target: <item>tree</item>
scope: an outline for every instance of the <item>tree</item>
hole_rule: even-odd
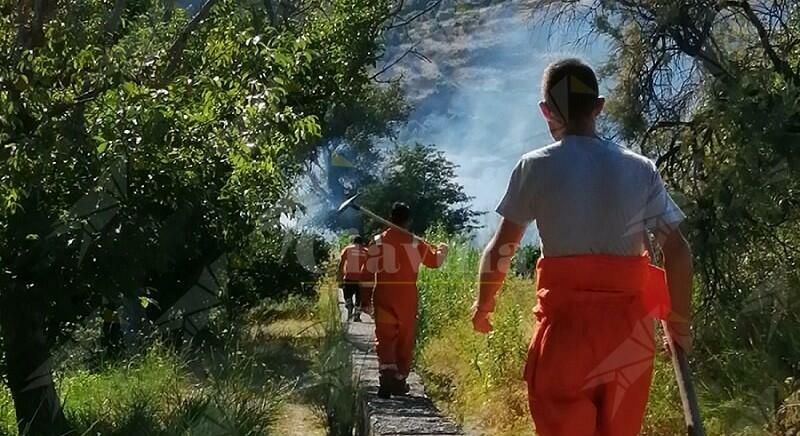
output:
[[[359,100],[354,100],[336,108],[330,113],[327,119],[329,123],[323,132],[317,157],[307,163],[307,176],[310,181],[310,194],[316,202],[324,204],[312,218],[312,222],[334,229],[339,221],[335,210],[345,198],[345,194],[364,184],[379,170],[380,156],[376,148],[378,142],[395,138],[398,126],[406,120],[409,109],[404,97],[403,91],[397,83],[387,85],[377,86]]]
[[[445,157],[444,153],[429,145],[416,144],[412,146],[399,146],[390,151],[383,162],[381,171],[370,184],[365,187],[362,200],[363,205],[387,217],[394,202],[401,201],[407,203],[412,209],[413,220],[411,230],[419,233],[423,233],[437,223],[447,232],[453,234],[469,231],[477,227],[475,218],[481,214],[470,209],[469,203],[471,198],[464,193],[464,188],[456,180],[456,166]],[[366,220],[365,231],[369,233],[377,231],[383,225]]]
[[[20,429],[37,435],[62,434],[67,429],[52,379],[49,352],[65,322],[72,322],[100,307],[103,297],[115,302],[124,296],[138,297],[147,289],[166,308],[203,279],[214,265],[225,265],[227,256],[250,252],[253,241],[274,227],[278,214],[292,211],[281,202],[305,161],[314,156],[330,110],[372,92],[374,85],[368,72],[378,56],[379,36],[396,10],[383,0],[310,0],[294,3],[205,0],[192,17],[157,0],[85,1],[27,0],[0,4],[0,154],[0,322],[6,377],[13,396]]]
[[[226,292],[226,303],[238,308],[255,305],[269,298],[280,298],[290,295],[299,295],[312,298],[316,292],[318,281],[325,272],[325,263],[319,259],[327,260],[331,247],[330,243],[317,234],[306,231],[276,229],[275,233],[257,233],[248,245],[231,256],[231,276]]]

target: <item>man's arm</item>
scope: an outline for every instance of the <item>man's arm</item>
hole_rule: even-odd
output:
[[[676,228],[666,238],[661,249],[663,254],[667,280],[672,306],[672,312],[669,316],[668,324],[671,336],[684,351],[689,352],[691,348],[690,322],[691,318],[692,282],[693,270],[692,256],[689,245],[680,230]]]
[[[336,276],[337,284],[342,284],[343,282],[343,273],[344,265],[345,261],[346,249],[340,255],[339,263],[338,263]]]
[[[524,233],[526,226],[518,224],[502,218],[500,224],[495,234],[486,247],[481,258],[479,268],[479,293],[474,307],[473,324],[476,331],[483,333],[487,333],[493,329],[488,319],[488,314],[495,310],[495,296],[501,287],[509,268],[511,260],[517,249]]]
[[[433,247],[422,240],[420,247],[423,265],[429,268],[438,268],[443,264],[446,259],[448,251],[448,245],[443,242],[438,244],[436,248]]]
[[[361,279],[359,292],[362,292],[361,297],[361,309],[371,316],[374,314],[373,303],[373,296],[376,279],[376,275],[372,268],[368,268],[368,262],[366,262],[361,266],[360,273]]]

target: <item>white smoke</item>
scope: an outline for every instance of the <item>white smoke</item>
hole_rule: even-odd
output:
[[[404,43],[389,49],[386,58],[387,64],[412,46],[431,61],[408,55],[393,68],[387,76],[401,77],[414,109],[399,138],[401,142],[434,144],[444,151],[449,159],[460,166],[458,176],[468,195],[475,197],[473,203],[475,209],[489,212],[482,222],[486,226],[477,233],[476,243],[483,243],[490,235],[499,219],[493,211],[503,194],[509,176],[517,160],[528,151],[547,145],[552,141],[538,108],[540,82],[544,68],[554,59],[566,57],[579,57],[597,66],[607,57],[607,45],[599,40],[578,41],[584,35],[579,28],[560,29],[530,21],[527,11],[514,2],[505,2],[499,5],[454,13],[444,13],[415,25],[404,38]]]

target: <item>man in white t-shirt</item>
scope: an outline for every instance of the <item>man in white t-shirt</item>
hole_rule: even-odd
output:
[[[546,436],[633,436],[639,433],[647,402],[655,348],[653,344],[653,317],[669,319],[670,333],[686,352],[690,349],[689,323],[692,276],[691,250],[678,227],[684,216],[667,192],[655,164],[648,159],[596,135],[596,120],[604,105],[593,69],[577,59],[568,59],[551,64],[545,72],[542,87],[544,99],[539,105],[556,143],[524,155],[513,170],[506,193],[495,211],[502,217],[498,230],[484,251],[480,265],[480,292],[474,307],[473,326],[482,334],[492,330],[488,315],[494,310],[496,295],[506,274],[510,258],[517,248],[527,225],[535,220],[540,234],[542,255],[537,265],[537,330],[530,347],[525,373],[531,410],[537,433]],[[663,253],[666,272],[651,265],[647,251],[650,233]]]

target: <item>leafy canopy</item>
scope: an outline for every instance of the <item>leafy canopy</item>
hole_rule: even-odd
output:
[[[470,209],[470,197],[464,193],[464,188],[457,182],[456,165],[447,159],[443,152],[430,145],[416,144],[412,146],[404,145],[398,146],[391,151],[384,161],[382,171],[371,184],[365,188],[362,201],[363,205],[384,216],[388,216],[394,202],[401,201],[410,206],[413,219],[411,231],[422,233],[438,223],[448,234],[467,233],[476,227],[475,218],[480,214]],[[368,234],[381,228],[380,224],[367,221]]]
[[[112,297],[148,289],[180,295],[197,277],[204,267],[224,255],[260,243],[260,232],[275,232],[280,213],[292,213],[294,206],[282,201],[304,162],[314,156],[330,108],[375,94],[368,72],[380,51],[379,37],[390,13],[387,2],[377,0],[306,1],[302,8],[275,11],[264,4],[216,0],[204,2],[192,18],[182,9],[167,9],[158,1],[116,2],[113,9],[101,1],[44,2],[42,14],[4,3],[0,27],[0,87],[0,259],[4,266],[0,279],[0,296],[37,295],[65,319],[96,305],[100,295]]]

